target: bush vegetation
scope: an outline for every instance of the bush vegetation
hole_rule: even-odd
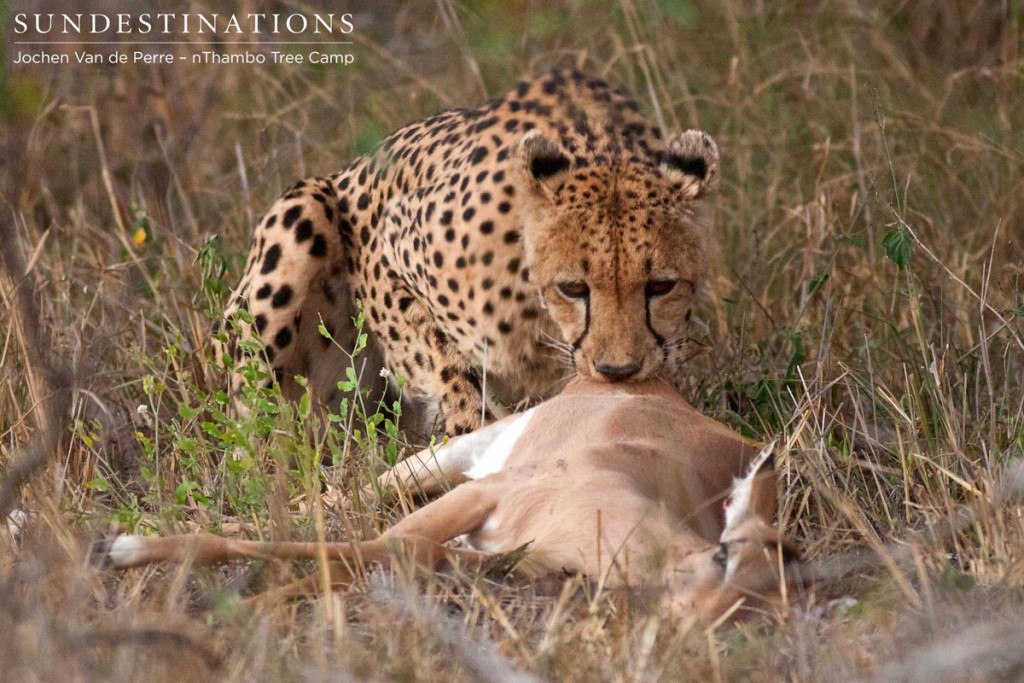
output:
[[[365,678],[412,680],[991,680],[1024,676],[1024,505],[1024,192],[1024,18],[1017,3],[974,0],[795,2],[620,0],[616,3],[440,0],[435,3],[355,3],[354,65],[199,65],[13,66],[15,47],[8,39],[0,81],[0,224],[6,268],[0,292],[0,504],[20,510],[18,533],[0,532],[0,666],[11,680],[251,680]],[[410,447],[374,395],[333,407],[327,430],[307,403],[287,404],[271,391],[246,391],[252,414],[241,420],[228,411],[227,373],[211,350],[211,329],[244,262],[251,225],[296,178],[332,172],[396,127],[447,107],[474,105],[551,66],[577,66],[624,86],[664,129],[704,128],[714,135],[724,156],[715,264],[695,315],[691,402],[752,437],[780,439],[780,525],[801,544],[819,581],[801,606],[735,627],[687,630],[639,603],[571,580],[539,585],[461,574],[410,579],[408,571],[374,572],[350,590],[307,601],[250,604],[239,600],[317,566],[165,567],[111,574],[87,566],[88,539],[115,529],[159,534],[201,529],[265,538],[359,538],[377,534],[410,504],[338,516],[319,504],[321,489],[352,490]],[[167,50],[186,56],[209,46],[175,45]],[[258,49],[223,41],[224,53]],[[8,38],[12,10],[0,4]]]

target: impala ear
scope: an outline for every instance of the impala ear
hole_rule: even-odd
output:
[[[535,183],[548,186],[552,186],[552,180],[568,171],[571,165],[571,160],[550,140],[539,131],[533,129],[522,140],[519,146],[519,155],[526,172]]]
[[[676,136],[669,140],[665,151],[659,155],[662,172],[669,178],[681,183],[680,191],[686,199],[695,200],[715,192],[718,188],[720,172],[720,165],[718,148],[712,137],[703,131],[690,130]]]
[[[762,469],[772,469],[774,465],[774,452],[775,442],[771,442],[762,449],[749,465],[747,472],[743,478],[735,480],[729,497],[725,502],[725,530],[722,537],[729,531],[735,529],[744,518],[757,512],[753,509],[754,480]]]

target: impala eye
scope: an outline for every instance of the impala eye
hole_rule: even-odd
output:
[[[645,289],[645,293],[647,297],[655,297],[667,294],[673,290],[677,284],[677,280],[669,279],[662,280],[652,280],[647,283]]]
[[[560,293],[566,297],[572,299],[579,299],[586,298],[590,292],[588,285],[584,282],[580,281],[574,281],[570,282],[563,282],[556,285]]]
[[[720,543],[719,548],[712,557],[712,559],[717,565],[723,569],[726,567],[728,559],[728,548],[727,543]]]

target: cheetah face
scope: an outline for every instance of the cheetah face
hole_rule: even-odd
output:
[[[569,158],[541,134],[530,133],[520,145],[524,183],[530,187],[523,236],[530,277],[568,346],[579,374],[611,381],[637,381],[660,374],[664,367],[675,367],[686,335],[691,300],[705,271],[710,225],[709,197],[718,185],[719,163],[716,145],[705,133],[689,131],[672,139],[655,162],[631,159],[573,169]]]

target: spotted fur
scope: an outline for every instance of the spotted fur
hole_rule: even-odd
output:
[[[708,135],[692,130],[667,140],[639,114],[636,105],[606,83],[577,72],[555,73],[521,83],[505,96],[479,108],[449,110],[395,131],[373,154],[357,158],[335,175],[301,181],[273,205],[256,228],[248,263],[228,313],[247,307],[269,363],[288,394],[296,394],[293,375],[308,376],[316,392],[329,397],[348,360],[316,331],[320,319],[344,346],[357,299],[363,304],[374,352],[387,367],[407,378],[406,396],[441,417],[444,432],[457,435],[480,425],[485,393],[506,404],[553,395],[574,372],[611,381],[634,381],[657,375],[679,379],[679,351],[692,295],[703,274],[710,222],[709,199],[718,185],[718,150]]]

